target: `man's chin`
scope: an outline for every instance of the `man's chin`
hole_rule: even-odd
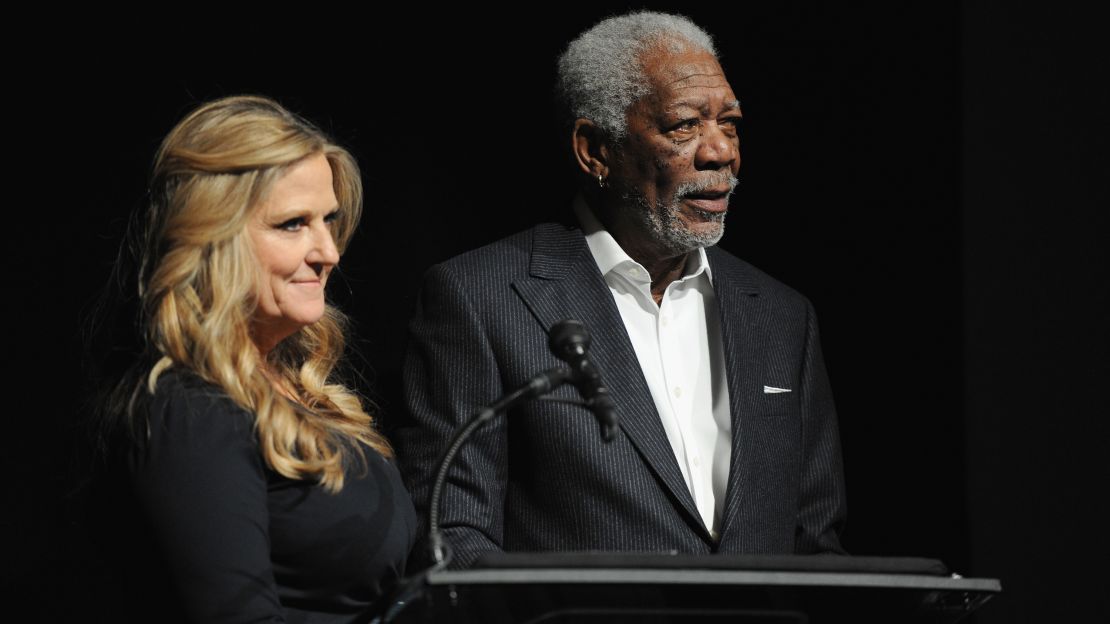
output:
[[[724,230],[723,224],[717,224],[717,226],[710,231],[706,231],[699,234],[697,236],[699,247],[710,247],[714,246],[723,238]]]
[[[686,224],[672,229],[667,233],[665,244],[671,249],[672,253],[687,253],[697,249],[716,245],[722,237],[724,232],[724,222],[704,223]]]
[[[715,245],[722,237],[724,232],[724,213],[715,213],[710,215],[696,215],[702,217],[684,222],[686,232],[685,237],[699,242],[698,247],[707,247]]]

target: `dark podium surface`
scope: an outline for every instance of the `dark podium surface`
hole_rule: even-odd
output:
[[[394,622],[428,622],[614,624],[618,622],[714,624],[718,623],[927,622],[957,622],[1002,590],[997,579],[963,578],[949,573],[941,562],[929,559],[823,556],[717,556],[599,553],[499,553],[483,559],[471,570],[430,572],[423,590],[406,604]]]

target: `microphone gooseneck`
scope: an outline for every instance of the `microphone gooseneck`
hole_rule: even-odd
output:
[[[603,385],[600,373],[589,357],[588,351],[591,341],[590,333],[580,321],[564,320],[553,325],[549,332],[549,346],[554,355],[567,364],[567,368],[555,367],[536,374],[525,383],[478,412],[463,426],[456,430],[443,454],[430,489],[428,512],[429,549],[434,564],[424,573],[446,567],[450,554],[439,524],[439,514],[443,488],[451,465],[469,437],[486,423],[520,403],[546,395],[568,381],[575,385],[584,402],[600,424],[603,440],[609,443],[615,436],[617,422],[615,405],[607,388]]]

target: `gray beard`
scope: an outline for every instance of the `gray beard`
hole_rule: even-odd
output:
[[[669,201],[660,199],[653,205],[637,190],[628,190],[620,194],[627,214],[648,232],[653,240],[675,255],[681,255],[697,249],[716,245],[723,236],[726,213],[713,213],[694,209],[694,213],[702,222],[714,225],[702,231],[693,231],[681,220],[682,200],[686,197],[720,185],[722,178],[726,179],[730,188],[729,198],[739,181],[730,171],[716,173],[698,182],[684,183],[678,187]]]

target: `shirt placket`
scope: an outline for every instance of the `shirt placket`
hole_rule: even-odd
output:
[[[669,402],[681,436],[686,473],[690,475],[689,490],[703,518],[708,498],[704,486],[704,462],[694,436],[692,413],[694,385],[689,376],[689,369],[684,364],[687,358],[683,328],[676,316],[680,306],[679,300],[684,284],[677,282],[670,285],[665,292],[657,314],[657,337],[660,350],[660,359],[666,385]]]

